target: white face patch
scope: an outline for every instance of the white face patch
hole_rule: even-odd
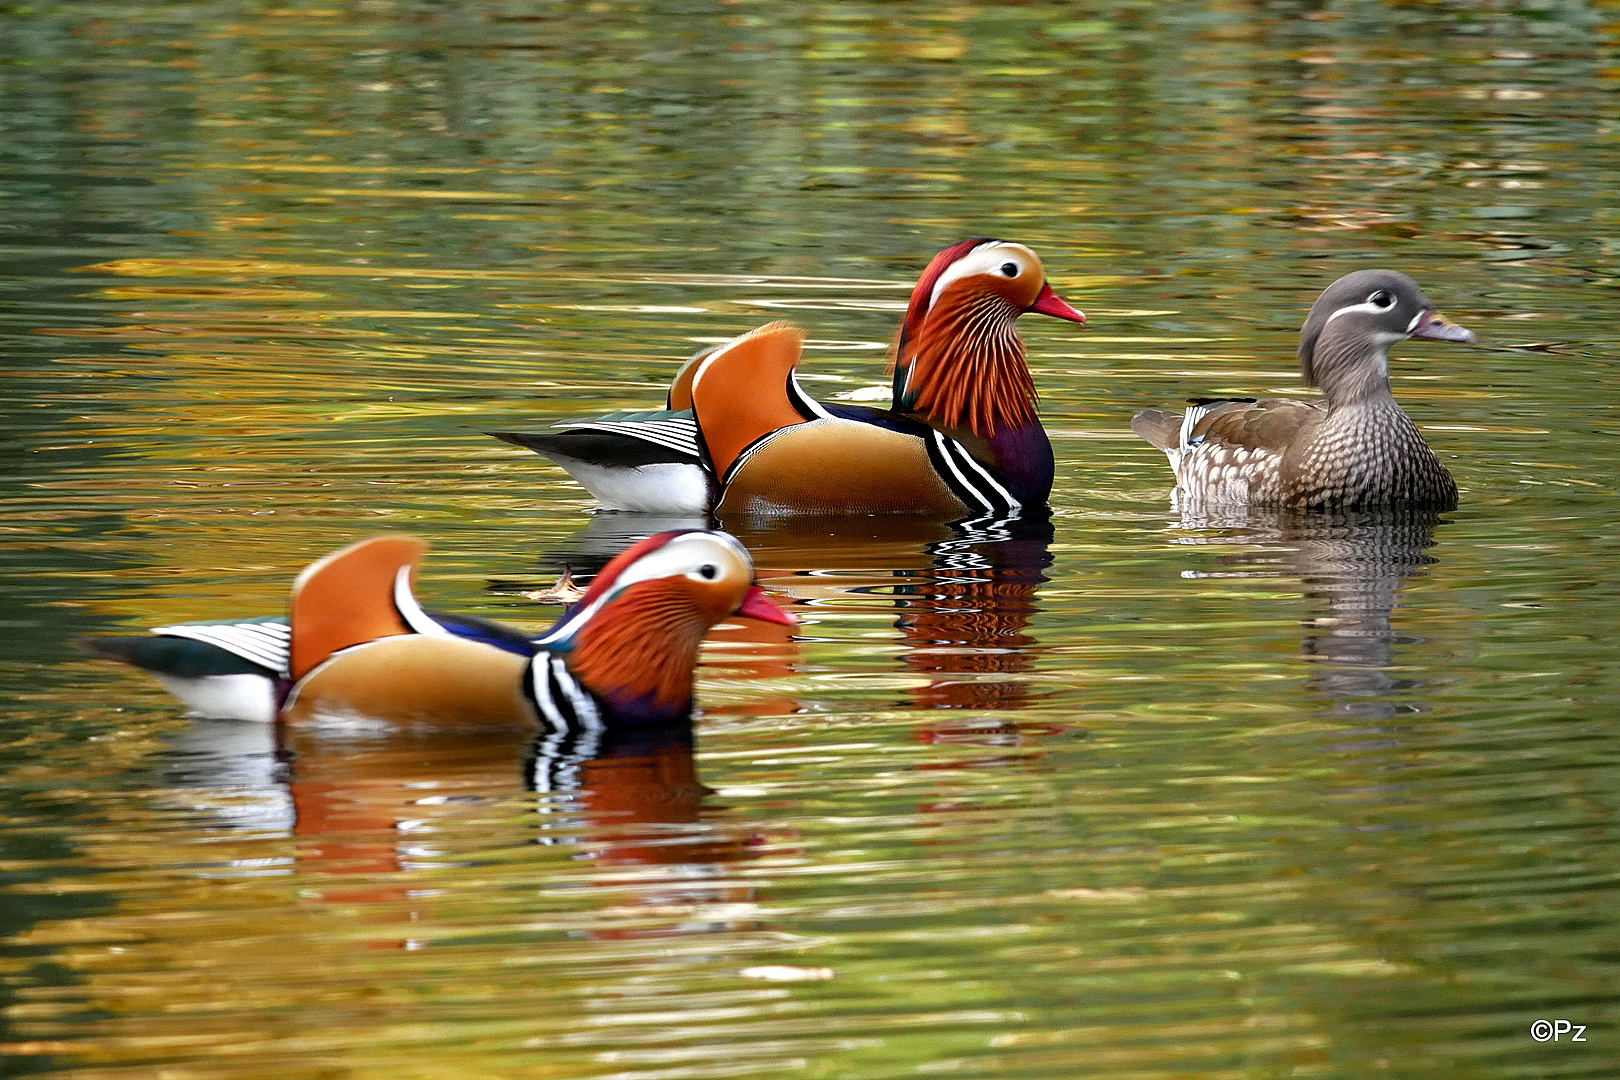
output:
[[[1406,328],[1407,335],[1411,334],[1418,328],[1428,311],[1419,311],[1413,318]]]
[[[578,632],[604,606],[633,584],[667,577],[684,576],[703,583],[740,579],[744,581],[752,581],[752,565],[745,548],[729,534],[714,532],[696,532],[681,535],[638,559],[622,571],[605,592],[585,608],[538,642],[544,644],[566,639]]]
[[[1024,278],[1031,274],[1042,275],[1039,260],[1032,250],[1020,244],[1008,242],[992,242],[974,249],[946,268],[934,285],[929,302],[930,310],[945,288],[956,281],[978,274],[991,274],[1011,280]],[[1003,269],[1009,265],[1016,271],[1009,275]]]

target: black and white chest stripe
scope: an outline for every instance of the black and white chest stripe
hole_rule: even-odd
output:
[[[1021,502],[959,442],[936,430],[930,430],[927,443],[931,463],[950,489],[971,508],[986,515],[1001,516],[1015,513],[1022,508]]]
[[[1021,509],[1021,503],[959,442],[934,429],[929,429],[926,441],[930,461],[950,489],[971,509],[998,516],[1014,513]],[[821,405],[804,392],[791,374],[788,381],[789,396],[804,415],[828,419],[836,418]]]
[[[599,735],[604,727],[600,707],[596,700],[570,673],[563,658],[556,654],[542,653],[530,665],[526,688],[539,714],[554,734],[593,733]]]
[[[605,728],[598,703],[578,682],[567,669],[564,659],[557,654],[541,654],[531,663],[525,689],[548,730],[536,745],[530,776],[530,788],[541,793],[572,790],[578,786],[578,768],[580,763],[595,757]]]
[[[931,428],[923,439],[931,464],[947,485],[970,509],[982,514],[1001,516],[1015,513],[1022,508],[1021,502],[959,442]],[[842,420],[802,390],[791,372],[787,381],[787,395],[806,420]],[[771,432],[744,449],[728,469],[722,485],[739,473],[750,457],[772,439],[778,432]]]

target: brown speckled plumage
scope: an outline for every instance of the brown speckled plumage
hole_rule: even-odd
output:
[[[1302,330],[1299,354],[1304,376],[1324,390],[1323,403],[1289,400],[1195,400],[1186,415],[1147,409],[1132,419],[1133,430],[1166,453],[1177,476],[1178,492],[1185,502],[1309,508],[1408,505],[1450,509],[1458,502],[1455,482],[1392,396],[1388,379],[1388,347],[1411,336],[1470,342],[1474,335],[1440,318],[1413,279],[1393,271],[1371,270],[1350,274],[1331,285],[1316,302]]]

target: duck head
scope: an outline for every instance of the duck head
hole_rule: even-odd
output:
[[[633,545],[609,562],[584,594],[537,644],[542,650],[566,656],[567,672],[620,719],[648,722],[680,720],[691,712],[694,669],[701,640],[712,626],[733,615],[793,626],[795,618],[767,597],[754,581],[752,564],[744,546],[725,532],[688,530],[661,533]],[[533,669],[540,678],[544,667],[537,663]]]
[[[1307,385],[1321,386],[1331,405],[1359,400],[1373,394],[1388,393],[1388,349],[1397,342],[1413,337],[1466,343],[1475,341],[1475,334],[1443,318],[1411,277],[1393,270],[1361,270],[1338,279],[1319,296],[1302,327],[1298,355]]]
[[[941,427],[963,429],[988,440],[1002,427],[1015,428],[1035,423],[1035,387],[1025,360],[1025,349],[1014,322],[1030,310],[1084,325],[1086,317],[1057,296],[1046,282],[1041,262],[1031,249],[1016,243],[982,238],[962,241],[936,254],[914,289],[897,344],[894,373],[894,409],[915,414]]]

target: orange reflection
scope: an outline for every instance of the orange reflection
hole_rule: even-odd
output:
[[[1015,678],[994,678],[1028,671],[1036,640],[1025,631],[1037,608],[1037,588],[1047,580],[1043,570],[1050,564],[1051,524],[1045,518],[1036,522],[1019,520],[966,531],[962,536],[928,545],[934,564],[922,583],[900,589],[905,604],[899,624],[912,648],[906,658],[908,668],[929,675],[930,683],[914,692],[918,707],[1004,710],[1022,708],[1030,701],[1029,683]]]
[[[751,858],[763,846],[763,838],[714,820],[720,810],[705,814],[703,802],[709,791],[696,777],[691,728],[605,733],[599,742],[590,732],[570,739],[554,737],[541,739],[529,764],[534,789],[550,796],[540,807],[546,820],[542,842],[576,848],[579,857],[607,872],[597,883],[613,892],[603,909],[604,922],[586,935],[596,940],[635,940],[704,931],[752,928],[756,887],[726,875],[721,865]]]
[[[510,837],[510,809],[531,791],[539,795],[537,825],[523,830],[531,838],[615,872],[599,883],[614,890],[609,915],[617,914],[626,885],[635,885],[636,928],[604,926],[590,936],[617,939],[689,932],[691,906],[750,904],[754,888],[729,881],[713,866],[751,857],[757,838],[705,820],[704,800],[709,791],[697,779],[689,724],[666,729],[567,733],[408,729],[354,733],[288,726],[282,733],[282,753],[288,757],[298,871],[315,879],[303,894],[322,904],[365,905],[372,922],[409,924],[429,920],[435,900],[412,872],[444,859],[434,834],[466,833],[455,819],[482,812],[503,816],[502,832]],[[368,948],[391,948],[410,944],[405,934],[369,941]],[[648,867],[647,876],[623,873],[633,867]]]
[[[379,919],[406,922],[419,916],[408,901],[410,886],[399,874],[411,868],[418,839],[412,835],[466,812],[466,808],[519,795],[523,789],[523,761],[533,740],[532,733],[510,730],[435,730],[424,728],[346,734],[316,727],[281,727],[281,751],[289,760],[289,791],[293,802],[298,872],[358,879],[352,887],[321,887],[315,894],[322,903],[376,905]]]
[[[740,518],[721,523],[750,549],[759,579],[777,592],[789,593],[807,607],[852,608],[853,597],[891,606],[907,649],[902,663],[928,680],[910,691],[916,709],[1020,709],[1032,700],[1028,681],[1017,677],[1028,670],[1039,643],[1027,631],[1051,557],[1052,524],[1046,518],[985,519],[962,523],[898,515],[869,517],[794,517],[775,520]],[[749,623],[717,628],[705,657],[706,667],[744,671],[754,678],[788,678],[797,656],[788,628]],[[569,557],[575,570],[593,571],[619,550],[657,530],[709,527],[708,519],[601,513],[571,541]],[[747,714],[772,715],[795,711],[800,703],[786,696],[750,704]],[[753,646],[732,659],[726,645]]]
[[[761,578],[788,586],[798,596],[812,600],[863,595],[889,597],[898,613],[897,625],[907,646],[904,667],[929,681],[911,690],[914,707],[924,709],[1019,709],[1031,699],[1028,683],[1017,676],[1028,670],[1037,641],[1025,631],[1038,608],[1037,594],[1050,561],[1051,524],[1046,518],[985,520],[952,524],[929,519],[895,518],[796,521],[738,533],[754,554]]]

